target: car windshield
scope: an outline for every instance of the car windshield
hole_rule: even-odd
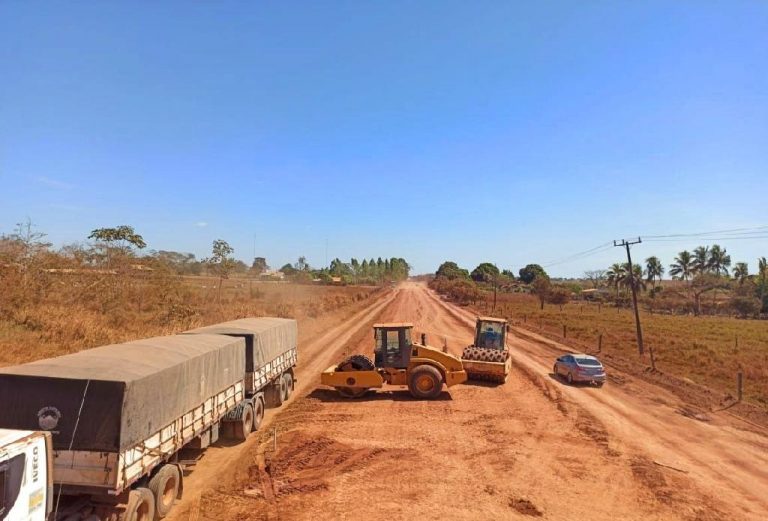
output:
[[[576,358],[576,360],[577,364],[581,365],[590,366],[601,366],[601,364],[598,360],[590,358]]]

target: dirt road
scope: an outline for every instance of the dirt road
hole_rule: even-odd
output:
[[[191,516],[176,519],[258,520],[263,519],[530,519],[678,519],[701,520],[768,519],[768,437],[754,428],[721,414],[695,411],[664,391],[617,372],[603,389],[566,386],[551,376],[551,366],[559,346],[531,335],[514,335],[510,342],[514,357],[513,372],[504,386],[458,385],[433,402],[412,400],[405,389],[394,388],[350,402],[319,386],[318,372],[346,352],[372,353],[370,325],[373,321],[412,321],[417,332],[426,332],[430,345],[444,344],[455,354],[472,339],[474,315],[442,301],[421,284],[407,284],[317,340],[299,346],[308,363],[299,369],[301,390],[297,398],[270,420],[279,433],[277,454],[267,454],[266,473],[257,456],[272,446],[263,435],[215,462],[217,466],[240,460],[235,478],[225,483],[205,471],[194,488],[203,498]]]

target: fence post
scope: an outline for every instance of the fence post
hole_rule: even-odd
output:
[[[735,348],[738,349],[739,345],[739,339],[738,335],[735,335]]]
[[[563,324],[563,338],[567,338],[567,325],[565,324]]]
[[[737,374],[737,388],[738,402],[741,402],[743,398],[743,372],[740,370]]]
[[[600,333],[598,339],[598,348],[597,352],[600,353],[602,349],[602,343],[603,335],[604,334]]]

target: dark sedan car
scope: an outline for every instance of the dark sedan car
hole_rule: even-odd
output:
[[[593,383],[600,387],[603,385],[606,379],[606,374],[604,368],[599,360],[593,356],[584,354],[569,354],[559,357],[556,361],[553,370],[554,375],[560,377],[564,377],[569,384],[580,382]]]

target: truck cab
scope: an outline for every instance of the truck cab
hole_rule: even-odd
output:
[[[45,521],[51,512],[53,491],[52,478],[52,446],[50,433],[18,430],[0,429],[0,521]]]

